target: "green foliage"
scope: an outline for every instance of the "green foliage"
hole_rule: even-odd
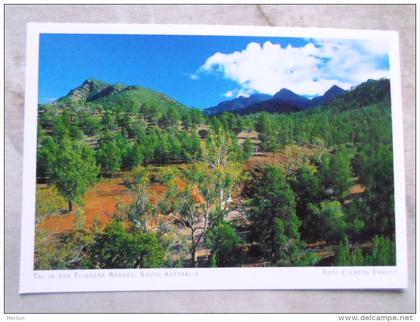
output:
[[[106,131],[110,131],[116,129],[118,126],[117,122],[116,124],[116,119],[115,114],[107,111],[107,112],[104,113],[101,120],[101,125],[104,129]]]
[[[143,156],[141,148],[137,142],[130,144],[129,140],[124,136],[120,133],[115,136],[114,141],[120,153],[121,159],[121,170],[130,170],[134,167],[141,164],[143,161]]]
[[[53,189],[37,189],[36,222],[64,208],[62,195],[69,203],[80,202],[84,193],[96,180],[100,167],[103,175],[110,177],[121,170],[134,170],[133,179],[126,182],[127,186],[136,196],[132,205],[119,208],[118,219],[127,221],[129,228],[115,223],[102,232],[98,227],[90,233],[84,231],[84,216],[78,209],[74,223],[76,232],[54,236],[45,232],[37,233],[35,266],[41,269],[66,268],[119,267],[126,265],[133,267],[183,266],[188,250],[194,266],[196,251],[205,245],[211,248],[210,266],[231,266],[239,264],[236,249],[240,241],[233,227],[223,221],[232,204],[232,195],[237,183],[243,180],[241,163],[252,155],[254,148],[249,139],[240,148],[236,136],[241,130],[256,129],[262,142],[260,149],[269,152],[281,152],[288,160],[283,169],[273,167],[255,170],[256,181],[250,183],[252,199],[244,210],[250,212],[252,238],[270,265],[314,265],[318,258],[309,251],[305,253],[301,241],[326,241],[333,244],[341,242],[337,256],[337,265],[393,265],[395,261],[394,237],[395,233],[391,111],[389,101],[389,80],[367,82],[331,101],[325,106],[289,114],[261,113],[245,116],[227,113],[207,118],[198,109],[190,109],[166,96],[141,87],[108,84],[98,81],[89,81],[55,103],[39,106],[37,181],[52,184]],[[179,246],[179,237],[171,241],[166,240],[169,228],[164,225],[158,228],[159,236],[152,234],[149,222],[159,209],[149,201],[150,178],[166,186],[167,193],[159,205],[161,212],[177,214],[177,223],[189,232],[183,247],[188,249],[177,254],[176,261],[160,252],[165,242],[175,249]],[[349,190],[354,183],[363,185],[364,192],[349,195]],[[150,164],[165,166],[169,171],[150,170]],[[200,140],[199,129],[209,133]],[[96,161],[91,146],[97,146]],[[317,152],[307,156],[302,150]],[[375,235],[370,248],[368,241]],[[349,245],[363,244],[363,248]],[[121,255],[125,246],[129,251]]]
[[[46,217],[53,214],[59,213],[61,209],[63,209],[66,205],[66,201],[59,193],[56,187],[50,187],[46,188],[36,188],[36,207],[35,211],[36,215],[36,223],[40,222]]]
[[[183,136],[181,136],[181,144],[184,148],[181,152],[181,158],[186,162],[190,162],[194,160],[200,159],[202,154],[200,138],[199,137],[196,133],[194,133],[190,135],[186,134]]]
[[[381,103],[390,104],[390,81],[387,79],[381,79],[379,80],[369,80],[357,86],[351,91],[343,94],[336,98],[331,102],[330,102],[326,108],[333,108],[339,111],[354,109],[359,109],[373,103]]]
[[[349,204],[345,205],[344,210],[347,216],[347,223],[348,221],[347,230],[347,236],[349,237],[350,241],[368,239],[372,234],[372,230],[370,226],[372,221],[371,215],[371,211],[367,203],[367,201],[359,197],[355,197]]]
[[[336,258],[336,265],[341,266],[391,266],[395,265],[396,261],[395,252],[395,245],[392,241],[385,237],[381,236],[375,236],[372,240],[372,245],[369,253],[363,255],[361,249],[357,247],[351,247],[349,244],[347,239],[345,239],[344,243],[340,243],[337,253]]]
[[[60,114],[58,115],[55,121],[53,128],[53,136],[59,140],[65,137],[70,137],[74,139],[83,139],[83,133],[78,123],[77,118],[77,114],[70,110],[65,110]]]
[[[40,105],[38,109],[39,111],[39,117],[38,121],[39,125],[43,128],[51,128],[53,125],[58,115],[58,110],[56,106],[52,104],[48,104],[44,105]]]
[[[201,161],[207,164],[214,169],[221,168],[225,168],[229,162],[242,161],[243,157],[242,151],[239,148],[236,137],[227,132],[222,131],[218,134],[210,133],[203,144],[201,144],[201,153],[200,157]]]
[[[331,158],[326,155],[324,155],[321,161],[321,179],[325,190],[331,190],[333,195],[342,196],[346,194],[353,183],[352,178],[351,158],[349,153],[344,150],[338,150]]]
[[[288,179],[291,186],[296,195],[296,213],[302,223],[301,231],[303,239],[314,239],[312,232],[314,229],[314,218],[311,218],[312,213],[308,208],[310,204],[315,204],[321,201],[321,185],[318,171],[316,167],[307,163],[295,171]]]
[[[97,161],[101,168],[101,172],[106,176],[110,178],[118,171],[120,170],[122,162],[121,152],[117,145],[112,141],[104,141],[99,147],[97,154]]]
[[[74,89],[67,95],[59,100],[58,99],[58,103],[66,105],[72,104],[76,104],[78,100],[90,100],[94,98],[99,96],[104,90],[108,88],[110,84],[108,84],[100,80],[90,79],[85,81],[82,85]]]
[[[83,132],[88,136],[92,136],[97,135],[101,132],[102,128],[101,123],[101,119],[97,117],[92,116],[88,114],[86,115],[85,115],[81,125],[83,129]]]
[[[222,221],[229,211],[231,199],[230,197],[233,186],[240,178],[241,170],[236,163],[226,161],[230,157],[226,156],[220,156],[219,160],[224,159],[225,161],[217,162],[212,162],[217,159],[209,158],[209,163],[200,162],[195,164],[190,167],[183,169],[179,178],[183,183],[182,187],[177,182],[175,174],[164,175],[167,188],[166,194],[159,204],[159,209],[164,213],[173,213],[179,216],[178,220],[182,226],[189,231],[189,235],[191,259],[191,266],[197,265],[197,251],[202,244],[208,231]]]
[[[229,267],[238,266],[241,261],[240,255],[241,255],[239,247],[243,242],[231,224],[227,222],[221,222],[216,226],[211,229],[208,234],[206,242],[211,251],[211,267]]]
[[[366,197],[371,213],[370,222],[368,222],[369,228],[371,234],[383,234],[391,237],[395,235],[394,206],[394,187],[393,164],[393,155],[391,143],[378,145],[371,144],[361,147],[357,158],[356,167],[359,174],[361,183],[365,185],[366,189]]]
[[[80,269],[95,268],[155,268],[162,267],[166,251],[163,243],[155,233],[147,233],[139,231],[129,232],[121,221],[115,220],[109,223],[102,231],[98,230],[89,232],[82,230],[78,230],[58,235],[56,234],[50,234],[44,231],[38,231],[36,235],[35,248],[35,269],[69,269],[76,268]]]
[[[273,120],[272,116],[268,113],[267,112],[263,112],[258,115],[256,120],[255,127],[256,131],[257,131],[263,135],[265,135],[272,132],[273,128]]]
[[[89,252],[90,257],[95,267],[106,268],[157,268],[163,265],[165,250],[157,235],[153,233],[146,233],[139,231],[131,233],[128,232],[121,221],[113,221],[107,225],[103,231],[95,236],[95,243],[90,247]]]
[[[93,150],[84,142],[76,141],[72,141],[68,138],[64,137],[59,145],[59,148],[56,153],[52,171],[52,180],[62,196],[69,202],[69,210],[72,211],[72,202],[76,201],[80,201],[80,199],[91,185],[96,181],[99,170],[96,164]]]
[[[263,112],[257,117],[255,126],[256,130],[260,133],[260,138],[262,142],[260,147],[265,151],[272,151],[273,153],[279,151],[281,147],[279,137],[276,132],[275,124],[272,118],[268,112]]]
[[[336,265],[339,266],[362,266],[365,264],[365,260],[361,251],[359,248],[356,248],[352,249],[347,239],[346,238],[342,244],[341,242],[337,252],[336,259]]]
[[[212,121],[213,119],[212,125],[213,123],[212,129],[217,133],[221,130],[225,131],[226,132],[232,132],[236,135],[237,134],[242,130],[244,129],[245,125],[243,121],[243,118],[237,114],[229,113],[225,112],[221,114],[216,116],[213,116]]]
[[[272,264],[282,266],[290,266],[300,261],[300,237],[299,230],[300,222],[296,215],[296,197],[293,191],[288,184],[281,168],[273,166],[266,167],[261,177],[257,179],[253,188],[252,194],[250,218],[254,225],[259,243],[261,248]]]
[[[164,129],[169,129],[178,126],[180,119],[180,114],[178,110],[178,109],[173,106],[171,106],[167,108],[167,109],[164,113],[160,118],[158,122],[159,126],[163,128]]]
[[[296,266],[302,266],[300,267],[309,266],[314,266],[319,262],[319,258],[314,254],[310,252],[308,252],[304,254],[296,264]]]
[[[69,131],[70,125],[70,117],[68,112],[62,114],[57,117],[54,123],[53,128],[53,136],[59,140],[65,137],[69,137],[70,135],[70,129]]]
[[[152,206],[148,191],[150,183],[150,171],[148,168],[139,166],[140,167],[135,168],[132,174],[132,182],[127,179],[123,182],[130,191],[135,193],[135,200],[127,208],[123,208],[124,218],[127,218],[133,230],[140,230],[145,232],[149,231],[149,221],[155,216],[155,210]]]
[[[51,136],[46,135],[39,139],[39,144],[40,146],[37,151],[37,178],[45,178],[50,181],[53,174],[53,168],[56,161],[56,157],[59,147],[59,146],[54,140]]]
[[[126,169],[130,169],[137,166],[142,165],[143,162],[145,158],[142,146],[137,142],[135,142],[127,154],[124,155],[123,160],[124,168]]]
[[[389,239],[383,236],[375,236],[372,241],[372,248],[371,253],[366,259],[366,264],[372,266],[391,266],[395,265],[396,261],[396,255],[395,244]]]
[[[74,219],[73,226],[74,230],[83,231],[85,228],[86,222],[86,218],[83,209],[79,208],[76,211],[75,217]]]
[[[253,143],[252,145],[252,141],[248,138],[244,141],[242,148],[243,152],[243,157],[245,160],[249,159],[252,155],[255,149]]]
[[[312,226],[307,228],[307,238],[310,240],[326,240],[334,242],[342,240],[345,236],[347,226],[345,218],[345,214],[342,209],[339,201],[324,201],[318,206],[309,203],[308,209],[309,213],[309,222]]]
[[[88,254],[87,250],[94,242],[93,236],[91,233],[83,231],[75,231],[58,234],[49,233],[38,229],[35,238],[35,259],[34,268],[38,270],[65,269],[96,268],[92,266],[92,262]]]

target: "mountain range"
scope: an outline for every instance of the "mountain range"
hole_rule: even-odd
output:
[[[323,95],[309,99],[284,88],[272,96],[264,94],[254,94],[248,97],[241,96],[231,100],[221,102],[216,106],[203,110],[206,115],[217,115],[224,112],[231,112],[239,114],[249,114],[263,111],[277,113],[297,112],[314,108],[320,106],[327,106],[334,105],[337,110],[345,110],[359,108],[371,104],[390,101],[390,86],[389,79],[371,80],[371,79],[347,91],[335,85],[326,91]],[[66,95],[51,103],[40,105],[40,109],[51,104],[64,108],[72,106],[99,107],[105,110],[111,110],[118,109],[122,111],[138,112],[140,107],[154,110],[158,114],[173,108],[181,113],[188,109],[185,105],[164,94],[139,86],[128,86],[124,84],[111,84],[98,80],[89,79],[85,81]]]
[[[335,85],[334,85],[321,96],[316,97],[309,99],[303,96],[299,95],[288,89],[284,88],[280,89],[277,93],[272,96],[265,94],[254,94],[248,97],[240,96],[237,98],[230,100],[224,101],[213,107],[208,108],[204,110],[205,114],[210,115],[219,114],[225,112],[233,112],[241,114],[247,114],[261,111],[274,112],[294,112],[311,108],[324,104],[341,94],[345,93],[345,90]]]

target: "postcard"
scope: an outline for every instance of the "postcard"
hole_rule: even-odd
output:
[[[20,278],[20,293],[158,290],[297,289],[401,289],[407,287],[407,267],[403,145],[398,36],[396,32],[382,31],[235,26],[105,24],[52,24],[30,23],[27,27],[26,91]]]

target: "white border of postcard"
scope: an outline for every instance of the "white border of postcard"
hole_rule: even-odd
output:
[[[32,23],[27,27],[26,87],[24,137],[23,188],[20,271],[20,293],[99,291],[170,290],[273,289],[398,289],[407,287],[406,215],[405,209],[404,155],[398,33],[389,31],[379,31],[297,28],[227,26],[167,25],[112,24],[86,24]],[[145,269],[62,270],[34,270],[35,204],[37,105],[39,38],[40,33],[127,34],[205,35],[299,37],[386,40],[389,45],[391,92],[394,160],[396,247],[396,266],[378,267],[312,267],[230,268],[177,268]]]

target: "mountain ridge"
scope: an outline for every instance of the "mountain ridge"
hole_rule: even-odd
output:
[[[251,105],[271,98],[271,95],[265,94],[253,94],[248,97],[242,96],[237,97],[237,98],[220,102],[218,105],[203,110],[204,114],[210,115],[211,114],[218,114],[222,112],[233,112],[238,111]]]
[[[215,109],[204,109],[203,113],[209,115],[217,115],[227,111],[243,115],[265,111],[273,113],[288,113],[297,112],[318,107],[322,108],[335,104],[344,110],[354,107],[353,101],[357,101],[357,105],[363,106],[372,102],[378,102],[384,99],[390,99],[389,79],[384,78],[377,80],[368,80],[347,91],[336,85],[331,86],[323,95],[309,99],[295,93],[290,90],[283,88],[272,96],[265,94],[254,94],[248,97],[243,96],[230,100],[220,102]],[[52,104],[62,108],[71,107],[110,110],[116,109],[122,111],[137,112],[141,109],[150,110],[154,113],[164,113],[170,108],[174,108],[181,112],[189,108],[166,95],[140,86],[127,85],[120,83],[110,84],[103,81],[92,79],[87,79],[79,86],[71,90],[64,96],[53,102],[39,105],[41,109]]]
[[[87,104],[98,106],[107,109],[119,108],[123,110],[134,110],[139,108],[144,105],[149,106],[153,106],[159,109],[165,109],[173,107],[182,109],[186,109],[186,106],[165,94],[140,86],[128,85],[121,83],[111,84],[100,80],[92,79],[86,79],[81,85],[71,90],[64,96],[50,103],[40,105],[54,105],[61,106]]]
[[[312,108],[318,105],[325,103],[333,98],[346,92],[345,90],[336,85],[332,85],[322,96],[319,96],[309,99],[301,95],[295,93],[289,89],[285,88],[281,89],[272,96],[265,94],[254,94],[249,97],[248,104],[244,104],[239,108],[237,107],[240,100],[244,101],[243,96],[230,100],[220,102],[218,105],[204,109],[203,112],[208,115],[216,115],[225,112],[232,112],[242,114],[247,114],[251,112],[258,111],[281,112],[290,112]],[[264,99],[254,102],[250,99],[256,95],[264,95]]]
[[[274,94],[272,99],[286,102],[303,107],[309,105],[311,100],[305,97],[295,93],[292,91],[286,88],[282,88],[275,94]]]

